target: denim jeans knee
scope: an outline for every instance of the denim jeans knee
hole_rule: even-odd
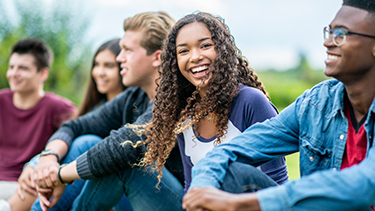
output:
[[[257,168],[250,165],[238,162],[234,162],[229,165],[228,170],[224,178],[223,183],[221,187],[222,190],[233,193],[254,192],[272,186],[276,186],[277,183]]]

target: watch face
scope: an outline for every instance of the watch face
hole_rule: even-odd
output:
[[[58,163],[59,162],[59,158],[58,154],[54,151],[50,149],[48,150],[43,150],[40,155],[41,156],[51,155],[55,155],[57,159]]]
[[[54,154],[55,153],[51,150],[44,150],[41,152],[41,156],[42,155]]]

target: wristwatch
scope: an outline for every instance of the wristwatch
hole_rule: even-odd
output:
[[[48,150],[43,150],[40,154],[41,158],[42,156],[51,155],[55,155],[57,159],[57,162],[59,162],[59,157],[57,153],[53,150],[51,149],[46,149]]]

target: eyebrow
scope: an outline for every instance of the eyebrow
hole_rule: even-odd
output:
[[[204,37],[206,38],[202,38],[197,41],[200,42],[201,42],[212,38],[208,37]],[[176,47],[186,46],[188,44],[184,43],[180,43],[182,44],[178,44]]]
[[[334,29],[335,28],[343,28],[347,29],[349,28],[344,25],[335,25]],[[332,25],[330,25],[329,26],[332,30]]]
[[[29,67],[25,65],[19,65],[19,68],[28,69],[29,69]]]

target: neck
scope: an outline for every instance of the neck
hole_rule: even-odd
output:
[[[148,96],[150,100],[150,104],[154,99],[156,94],[156,87],[157,87],[154,79],[153,81],[144,86],[140,87],[143,91],[145,91]]]
[[[206,93],[207,90],[205,89],[201,89],[199,92],[200,97],[203,98],[205,97]]]
[[[30,93],[24,93],[14,92],[13,97],[13,104],[14,104],[16,108],[20,109],[25,110],[29,109],[35,106],[44,95],[45,94],[42,88],[40,90],[34,91]]]
[[[347,84],[345,84],[345,88],[348,96],[348,98],[352,106],[356,120],[357,120],[358,123],[367,113],[374,99],[375,95],[375,84],[373,81],[375,75],[372,77],[365,77],[364,80],[359,80],[353,83]]]
[[[106,96],[107,100],[110,101],[114,98],[123,91],[121,90],[117,90],[119,91],[111,92],[107,93]]]

